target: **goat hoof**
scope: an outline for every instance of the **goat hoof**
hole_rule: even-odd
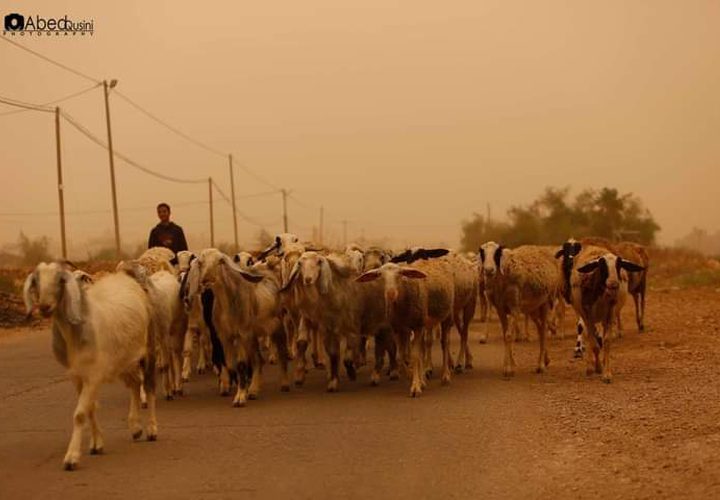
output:
[[[205,369],[203,368],[197,368],[196,373],[199,375],[204,375],[205,373]]]
[[[235,408],[240,408],[245,407],[246,403],[245,401],[234,401],[232,405]]]
[[[410,395],[411,398],[416,398],[420,397],[421,393],[421,390],[417,389],[419,390],[411,390]]]
[[[102,447],[92,447],[90,450],[90,455],[99,455],[103,454],[104,450]]]
[[[174,393],[177,396],[184,396],[184,392],[183,389],[181,389],[174,391]]]
[[[455,374],[462,374],[464,371],[464,367],[461,365],[459,364],[454,367]]]
[[[441,385],[445,386],[450,385],[451,379],[449,375],[447,376],[443,376],[441,379]]]
[[[189,377],[182,377],[181,380],[184,383],[188,383],[189,381]]]
[[[400,380],[399,379],[399,374],[396,372],[389,374],[389,380],[394,381]]]
[[[143,409],[147,409],[148,407],[148,403],[146,402],[142,402],[141,404],[141,408]]]
[[[303,386],[304,382],[304,380],[295,380],[294,383],[297,388],[301,388]]]
[[[465,366],[465,370],[473,370],[473,364],[470,362],[466,362]]]
[[[148,434],[147,437],[147,441],[152,442],[157,441],[157,435],[155,434]]]
[[[65,471],[74,471],[77,467],[77,462],[67,461],[69,462],[64,462],[63,466]]]
[[[334,393],[338,391],[338,384],[337,380],[332,380],[334,381],[329,382],[327,388],[327,392],[332,393]]]
[[[248,393],[248,400],[257,400],[258,398],[258,394],[256,393]]]
[[[132,433],[132,439],[136,441],[141,438],[143,431],[141,430],[139,430]]]
[[[535,371],[538,374],[543,374],[547,371],[546,370],[544,366],[539,366],[541,367],[537,367]]]
[[[283,392],[290,392],[290,388],[289,384],[283,384],[280,389],[282,393]]]
[[[174,398],[175,397],[171,394],[167,394],[165,398],[167,402],[168,401],[172,401]]]
[[[573,357],[575,359],[582,359],[583,355],[582,351],[576,350],[575,352],[574,350]]]
[[[602,382],[606,384],[610,384],[612,381],[612,377],[608,375],[604,375],[602,378]]]

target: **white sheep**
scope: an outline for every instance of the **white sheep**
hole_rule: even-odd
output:
[[[537,368],[537,373],[544,373],[550,361],[546,346],[546,332],[549,314],[560,283],[556,264],[551,256],[540,248],[532,246],[525,246],[510,250],[494,242],[487,242],[480,247],[480,256],[483,267],[486,290],[491,303],[496,310],[502,326],[505,349],[503,365],[503,375],[508,376],[514,375],[515,363],[513,353],[514,336],[520,322],[520,314],[527,314],[537,326],[540,350]]]
[[[202,302],[199,296],[190,298],[185,296],[187,278],[192,262],[196,259],[196,255],[190,251],[179,251],[176,256],[181,287],[180,291],[188,318],[188,326],[184,338],[183,347],[182,382],[188,382],[192,371],[192,357],[196,347],[198,351],[196,370],[198,374],[203,374],[208,366],[208,360],[211,356],[211,350],[210,331],[204,320]]]
[[[83,430],[88,422],[91,430],[91,454],[101,454],[105,444],[96,419],[97,397],[100,384],[119,378],[130,388],[131,396],[128,423],[133,439],[139,439],[142,433],[139,417],[140,391],[142,384],[148,394],[149,414],[146,430],[147,440],[156,441],[158,431],[155,407],[155,347],[150,303],[146,292],[136,280],[123,273],[110,274],[98,279],[93,285],[83,289],[73,274],[62,263],[40,263],[25,281],[24,296],[29,315],[36,304],[43,316],[52,318],[53,351],[57,360],[65,367],[78,392],[78,399],[73,418],[73,431],[63,463],[66,470],[74,470],[79,462]]]

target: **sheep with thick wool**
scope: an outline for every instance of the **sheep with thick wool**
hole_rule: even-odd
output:
[[[65,470],[75,470],[80,459],[83,431],[88,423],[91,431],[90,454],[100,454],[104,448],[103,436],[96,419],[97,397],[100,385],[119,378],[129,387],[131,395],[128,423],[133,439],[138,439],[143,434],[140,422],[140,389],[143,385],[148,396],[149,414],[146,429],[147,440],[155,441],[158,432],[155,405],[155,352],[151,304],[146,292],[136,279],[124,273],[106,275],[84,289],[70,270],[61,263],[40,263],[24,282],[24,297],[29,314],[36,305],[44,317],[52,317],[52,345],[54,354],[59,363],[65,367],[78,393],[78,400],[73,417],[73,431],[63,462]]]
[[[503,375],[513,376],[516,366],[513,354],[514,336],[520,322],[520,315],[524,313],[530,317],[537,326],[540,350],[537,369],[537,373],[544,373],[550,361],[546,346],[546,335],[548,319],[559,284],[557,267],[552,257],[548,258],[547,253],[540,248],[529,245],[510,250],[494,242],[487,242],[480,247],[480,257],[483,267],[486,290],[491,304],[496,310],[502,327],[505,350],[503,365]]]

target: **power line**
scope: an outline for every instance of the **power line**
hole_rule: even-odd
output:
[[[4,37],[0,38],[0,39],[34,55],[35,56],[63,69],[76,75],[93,82],[97,84],[103,83],[101,81],[63,64],[52,59],[26,47],[12,40],[8,37]]]
[[[56,104],[60,103],[79,96],[91,91],[100,86],[102,84],[97,84],[85,89],[65,96],[61,98],[38,105],[37,106],[43,107],[47,107]],[[21,113],[28,111],[30,109],[24,109],[22,110],[16,110],[0,113],[0,116],[5,116],[14,114]]]
[[[115,149],[114,156],[122,160],[129,165],[146,173],[153,176],[167,181],[179,183],[194,184],[205,183],[208,179],[184,179],[166,175],[155,171],[136,162]],[[96,136],[64,111],[61,114],[65,120],[93,142],[107,150],[108,148],[107,144]]]
[[[7,105],[22,108],[26,110],[30,110],[46,112],[54,112],[54,109],[49,107],[30,103],[27,103],[13,99],[7,98],[0,96],[0,103],[3,103]]]
[[[247,222],[254,225],[258,227],[263,227],[266,225],[257,221],[236,209],[235,210],[236,213]],[[214,187],[224,200],[232,206],[232,201],[230,197],[229,198],[213,179],[212,183]]]
[[[60,212],[52,211],[45,212],[4,212],[0,213],[0,217],[9,216],[21,216],[25,217],[40,216],[51,216],[58,215]],[[103,214],[110,213],[111,209],[98,209],[94,210],[82,210],[66,212],[69,215],[80,215]],[[176,202],[172,203],[172,207],[188,206],[208,204],[208,200],[198,200],[200,201]],[[156,205],[147,205],[143,206],[128,207],[119,210],[123,212],[138,211],[142,211],[156,208]]]
[[[193,138],[176,128],[166,122],[144,108],[118,90],[114,90],[114,93],[129,104],[134,108],[157,123],[161,125],[186,140],[207,151],[222,157],[226,157],[226,154]]]

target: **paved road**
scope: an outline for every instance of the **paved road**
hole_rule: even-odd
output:
[[[128,397],[121,383],[105,386],[101,393],[100,423],[105,433],[105,455],[83,456],[77,472],[63,472],[61,463],[70,432],[75,393],[51,354],[48,330],[33,330],[0,339],[0,498],[276,498],[535,498],[543,496],[579,496],[572,488],[573,470],[584,469],[573,450],[555,438],[561,430],[543,396],[542,384],[553,383],[530,372],[537,348],[535,343],[519,345],[520,358],[525,364],[513,381],[504,381],[500,375],[502,352],[496,334],[494,343],[482,346],[473,341],[476,370],[455,377],[450,387],[442,387],[436,377],[419,400],[408,398],[408,381],[384,382],[378,388],[369,387],[366,367],[355,384],[341,379],[341,393],[325,394],[323,372],[313,371],[303,389],[280,394],[275,367],[268,367],[262,397],[245,408],[230,408],[230,399],[217,397],[214,376],[195,377],[186,387],[186,397],[175,401],[159,401],[160,436],[158,442],[132,442],[125,421]],[[569,354],[573,340],[567,339],[567,348],[554,341],[555,347]],[[592,469],[592,459],[585,458],[586,471]]]

